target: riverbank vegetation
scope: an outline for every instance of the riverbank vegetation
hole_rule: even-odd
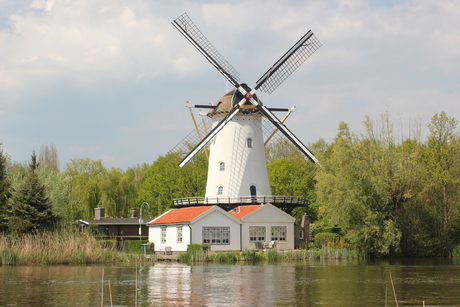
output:
[[[135,261],[141,259],[140,255],[130,254],[118,251],[115,244],[108,244],[104,241],[98,240],[92,235],[83,235],[70,230],[65,231],[44,232],[37,234],[25,234],[21,235],[13,234],[0,237],[0,265],[31,265],[35,264],[39,265],[58,264],[87,264]]]
[[[370,256],[443,256],[460,255],[460,137],[456,120],[443,113],[435,114],[428,125],[426,140],[422,140],[422,123],[406,127],[408,132],[396,131],[387,113],[374,121],[367,117],[364,122],[365,133],[359,135],[351,131],[346,123],[340,123],[336,137],[330,143],[320,140],[309,146],[321,163],[321,167],[311,163],[286,141],[279,139],[266,147],[269,178],[273,195],[293,195],[305,198],[310,206],[296,209],[292,213],[298,220],[305,212],[311,217],[311,236],[318,248],[346,248]],[[125,170],[105,168],[100,160],[84,159],[73,159],[61,170],[54,145],[43,145],[36,163],[15,163],[2,149],[0,143],[0,231],[7,235],[30,236],[52,229],[69,228],[77,219],[92,219],[95,206],[104,206],[107,217],[129,217],[132,208],[138,209],[144,201],[150,204],[149,217],[156,217],[168,210],[173,198],[205,195],[207,161],[204,154],[199,154],[183,168],[178,167],[180,153],[171,153],[158,158],[150,164],[136,165]]]
[[[188,251],[185,253],[179,255],[178,260],[182,262],[229,262],[248,261],[252,262],[257,261],[301,261],[323,259],[352,259],[367,258],[366,254],[358,252],[357,250],[337,247],[325,247],[317,249],[301,250],[283,251],[279,251],[275,249],[264,251],[252,250],[224,252],[200,251]]]
[[[108,244],[104,241],[98,240],[93,236],[89,235],[83,235],[70,230],[66,231],[45,232],[37,234],[7,235],[0,237],[0,265],[31,265],[35,264],[39,265],[58,264],[90,264],[116,262],[123,262],[138,261],[142,259],[141,255],[131,254],[118,251],[115,244]]]

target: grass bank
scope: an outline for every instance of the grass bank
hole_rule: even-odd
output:
[[[47,232],[34,235],[30,234],[20,235],[4,235],[0,237],[0,265],[30,265],[37,264],[41,265],[56,264],[85,264],[104,263],[122,261],[133,261],[142,256],[138,255],[132,255],[117,251],[115,246],[108,246],[90,235],[84,235],[68,230],[58,230],[53,232]]]
[[[223,252],[201,251],[192,251],[179,255],[178,260],[182,262],[202,261],[217,262],[257,261],[295,261],[304,260],[327,259],[350,259],[365,258],[366,255],[350,249],[345,248],[325,247],[320,249],[304,250],[282,251],[273,250],[265,251],[248,250],[240,252],[239,251]]]

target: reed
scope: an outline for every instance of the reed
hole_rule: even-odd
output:
[[[345,248],[325,247],[320,249],[287,251],[269,250],[265,252],[254,250],[247,250],[240,252],[235,251],[227,252],[190,251],[179,255],[178,260],[182,262],[198,262],[202,261],[225,262],[248,261],[301,261],[319,259],[342,259],[365,258],[365,255],[353,250]]]
[[[13,234],[1,236],[0,241],[0,265],[10,265],[39,264],[43,265],[54,264],[79,264],[102,263],[121,261],[132,261],[136,256],[120,252],[111,247],[111,248],[104,247],[103,244],[92,236],[79,234],[71,230],[57,230],[52,232],[46,232],[38,234],[13,235]]]

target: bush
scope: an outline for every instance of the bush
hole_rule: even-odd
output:
[[[452,257],[459,258],[460,256],[460,245],[455,245],[457,246],[454,246],[452,253]]]
[[[127,250],[128,253],[137,254],[141,254],[142,250],[141,249],[141,244],[149,243],[148,242],[148,240],[127,240],[128,245]]]
[[[207,252],[209,249],[209,245],[207,244],[189,244],[187,247],[187,253],[205,252]]]
[[[339,242],[341,237],[337,234],[333,233],[318,233],[314,238],[316,247],[319,248],[326,247],[332,244]]]
[[[338,227],[318,227],[313,230],[313,237],[316,237],[317,234],[324,233],[331,233],[340,235],[341,233],[341,229]]]
[[[261,259],[261,256],[257,251],[252,249],[253,250],[246,250],[241,253],[242,259],[240,260],[251,261],[256,261]]]

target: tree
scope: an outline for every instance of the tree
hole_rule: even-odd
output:
[[[60,170],[58,155],[55,145],[51,144],[52,145],[44,144],[46,145],[41,145],[40,150],[39,158],[39,162],[41,166],[46,166],[52,169],[57,172],[61,171]]]
[[[359,248],[371,254],[384,255],[398,253],[400,249],[401,232],[398,226],[397,213],[397,208],[400,204],[399,191],[400,187],[391,185],[399,171],[396,150],[389,123],[377,134],[372,123],[369,119],[366,123],[368,130],[367,136],[361,139],[350,133],[348,125],[341,123],[339,127],[339,132],[334,142],[329,148],[328,159],[322,163],[324,167],[318,173],[318,197],[321,204],[320,213],[333,225],[338,225],[344,232],[346,237]]]
[[[145,179],[138,192],[136,204],[140,204],[144,202],[149,203],[152,216],[157,216],[167,211],[172,203],[173,199],[185,197],[204,196],[206,184],[207,168],[207,161],[205,156],[202,152],[197,155],[182,168],[178,166],[181,159],[179,153],[171,153],[165,156],[159,157],[151,166],[146,174]]]
[[[66,164],[64,173],[65,179],[70,186],[71,192],[68,211],[71,215],[73,219],[89,219],[94,218],[94,208],[100,205],[101,195],[100,190],[101,178],[106,170],[103,166],[101,160],[94,160],[87,158],[82,159],[72,159],[70,163]]]
[[[34,232],[41,229],[48,229],[54,226],[57,219],[52,211],[50,201],[46,193],[45,186],[40,182],[36,171],[38,166],[35,151],[32,156],[30,167],[24,179],[19,186],[17,190],[14,191],[10,199],[8,209],[8,223],[10,231],[22,233],[25,232]]]
[[[458,122],[453,118],[449,118],[444,112],[434,115],[429,125],[430,133],[428,140],[424,161],[427,168],[427,178],[425,191],[426,199],[432,210],[433,220],[436,240],[438,243],[439,254],[445,255],[449,253],[453,243],[459,239],[452,236],[454,229],[460,227],[460,137],[456,129]]]
[[[3,152],[1,141],[0,144],[0,230],[6,229],[7,225],[6,214],[6,210],[9,196],[9,192],[10,184],[7,175],[7,159]]]
[[[315,184],[315,167],[311,161],[308,161],[300,155],[296,155],[296,156],[274,160],[267,165],[269,180],[272,194],[275,195],[298,196],[306,199],[308,207],[301,207],[294,209],[293,214],[299,223],[301,218],[304,213],[308,213],[312,221],[316,220],[317,216]]]

